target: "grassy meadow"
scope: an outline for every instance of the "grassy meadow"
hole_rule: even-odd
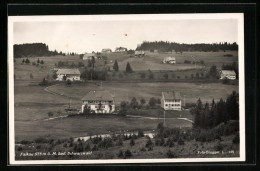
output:
[[[227,85],[223,84],[217,80],[208,82],[188,80],[186,77],[191,78],[191,74],[201,73],[205,74],[211,65],[216,65],[219,69],[224,62],[226,64],[238,61],[237,52],[233,51],[225,52],[184,52],[183,54],[159,53],[146,52],[145,57],[139,58],[133,58],[130,54],[120,53],[101,54],[107,58],[96,60],[96,70],[101,69],[105,66],[110,66],[110,71],[108,71],[108,79],[102,82],[102,87],[99,81],[91,81],[76,83],[72,83],[71,87],[63,83],[54,82],[54,85],[48,87],[47,89],[58,94],[52,94],[46,91],[46,87],[38,86],[39,82],[44,78],[53,83],[52,74],[56,64],[60,61],[77,64],[82,61],[86,67],[89,62],[81,60],[78,55],[74,56],[63,56],[39,57],[39,60],[43,60],[45,64],[32,65],[33,62],[37,63],[37,58],[28,58],[31,64],[22,64],[22,60],[27,58],[15,59],[14,66],[14,104],[15,132],[15,141],[30,140],[40,137],[44,137],[56,139],[60,138],[79,137],[83,136],[116,132],[122,130],[133,131],[139,129],[151,131],[155,129],[162,119],[154,119],[127,117],[111,115],[107,116],[82,116],[45,120],[49,118],[47,112],[53,112],[53,117],[67,114],[64,109],[69,107],[69,97],[71,97],[71,107],[77,109],[81,110],[81,99],[89,90],[108,90],[111,94],[115,95],[115,102],[117,106],[123,101],[129,101],[135,96],[139,102],[142,97],[146,100],[146,105],[151,97],[161,98],[161,92],[167,90],[179,91],[182,98],[182,104],[187,103],[195,103],[199,97],[203,103],[210,102],[214,98],[216,102],[221,98],[226,98],[233,90],[238,91],[238,85]],[[179,111],[166,112],[166,125],[171,128],[188,128],[192,127],[192,123],[185,120],[175,119],[179,117],[184,117],[192,120],[193,116],[190,115],[188,110]],[[153,151],[140,152],[140,148],[143,147],[146,141],[145,139],[138,139],[135,146],[132,147],[133,158],[152,158],[150,157],[164,158],[168,148],[154,147]],[[198,157],[191,149],[198,142],[190,141],[184,146],[179,146],[171,148],[183,157]],[[163,117],[163,113],[162,109],[157,108],[155,109],[142,109],[137,113],[145,117]],[[103,153],[103,158],[112,158],[104,156],[113,154],[115,159],[119,149],[118,147],[112,147],[102,151],[95,152],[94,158],[99,156]],[[174,56],[177,61],[177,65],[161,64],[162,59],[168,56]],[[188,60],[193,61],[191,56],[195,56],[197,60],[204,60],[205,65],[197,65],[195,69],[195,64],[184,64],[184,60]],[[130,74],[124,74],[127,61],[129,62],[134,72]],[[116,59],[119,65],[119,72],[113,73],[112,67]],[[123,150],[129,148],[129,141],[124,141]],[[148,78],[149,72],[149,68],[155,76],[152,80]],[[203,149],[210,149],[210,143],[204,143]],[[233,137],[226,137],[228,140],[222,143],[231,143]],[[133,111],[129,111],[128,115],[138,115]],[[225,54],[232,54],[234,57],[224,57]],[[164,73],[168,73],[168,79],[164,78]],[[146,74],[144,78],[140,77],[142,73]],[[202,144],[197,147],[202,149]],[[80,72],[84,69],[80,67]]]

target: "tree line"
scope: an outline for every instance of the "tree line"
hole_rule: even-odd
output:
[[[199,97],[195,106],[191,111],[191,114],[194,115],[194,127],[205,128],[212,128],[218,125],[223,122],[226,122],[230,120],[238,120],[239,118],[239,94],[235,91],[234,91],[229,95],[225,101],[221,98],[220,101],[216,102],[213,99],[210,105],[207,101],[204,105],[202,102]]]
[[[145,51],[149,51],[154,52],[154,50],[158,50],[160,52],[169,52],[174,50],[177,54],[179,52],[181,53],[185,51],[202,51],[207,52],[212,51],[214,52],[219,51],[234,50],[238,50],[238,46],[236,42],[232,43],[224,42],[208,44],[204,43],[190,44],[182,44],[174,42],[164,41],[156,41],[152,42],[144,41],[141,45],[136,48],[136,50],[141,51],[141,50]]]
[[[25,44],[15,44],[13,48],[14,48],[14,58],[28,57],[32,57],[49,56],[61,55],[65,56],[66,54],[61,51],[59,53],[57,50],[51,51],[49,49],[48,45],[47,45],[44,43],[27,43]],[[73,52],[72,53],[68,53],[68,55],[72,55],[73,56],[77,54]]]

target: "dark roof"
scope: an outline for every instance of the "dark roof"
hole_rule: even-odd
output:
[[[163,98],[168,100],[177,99],[181,99],[180,93],[179,92],[169,91],[164,91],[166,92],[162,92],[162,94]]]
[[[80,71],[77,69],[58,69],[57,74],[66,74],[67,75],[71,74],[76,75],[80,75]]]
[[[89,91],[82,99],[83,100],[108,100],[112,101],[113,99],[112,93],[111,95],[108,91],[104,90],[91,90],[93,91]]]

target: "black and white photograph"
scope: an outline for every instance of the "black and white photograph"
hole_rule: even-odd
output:
[[[129,163],[159,163],[245,161],[245,105],[244,50],[244,18],[243,13],[206,13],[202,14],[143,14],[91,15],[8,16],[8,55],[9,95],[9,156],[10,164],[80,164]]]

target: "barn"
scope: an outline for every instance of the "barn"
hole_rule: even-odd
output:
[[[164,91],[163,93],[162,91],[161,106],[164,110],[181,110],[181,97],[179,92],[169,91]]]
[[[58,69],[57,73],[56,71],[57,76],[56,80],[61,81],[65,80],[63,79],[67,80],[74,81],[79,81],[80,79],[80,71],[77,69]]]
[[[114,98],[112,94],[109,93],[111,92],[104,90],[91,90],[93,91],[89,91],[82,99],[82,111],[83,113],[86,106],[92,111],[96,113],[113,113],[115,110]]]

